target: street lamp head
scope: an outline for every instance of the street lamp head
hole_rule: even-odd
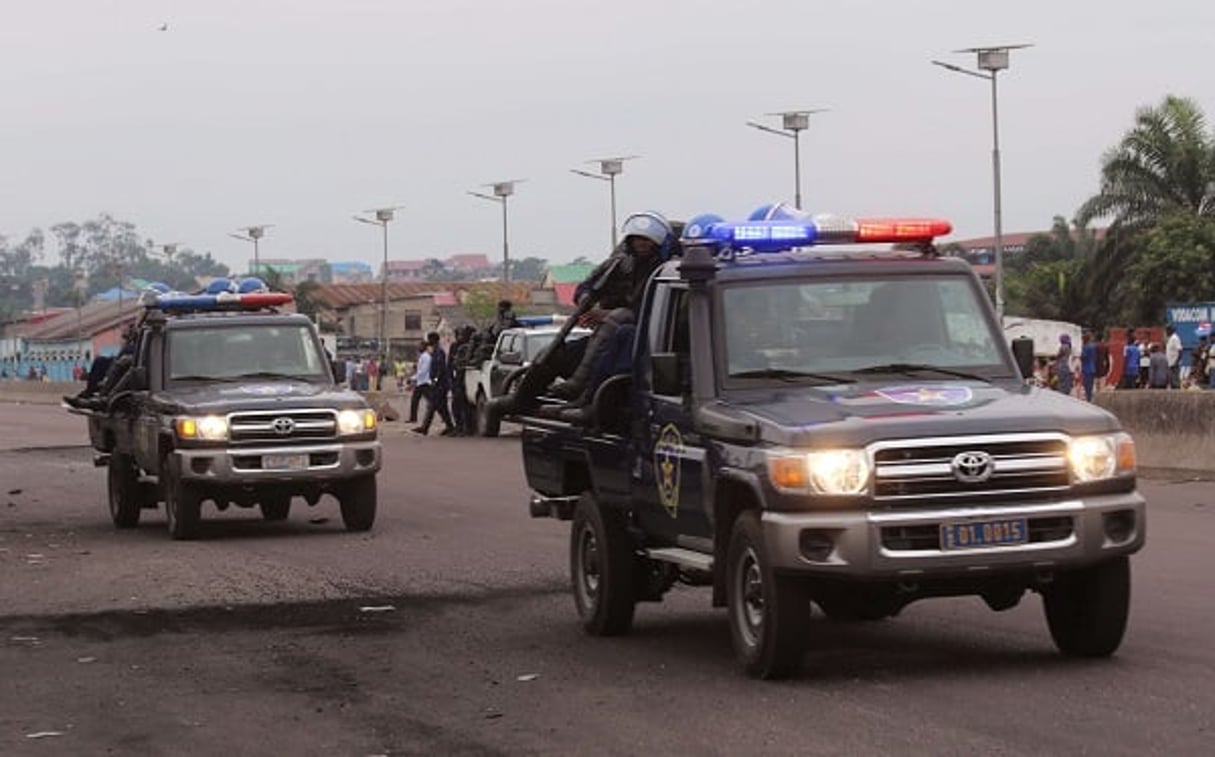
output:
[[[514,192],[514,181],[495,182],[492,186],[493,194],[498,197],[506,197],[511,196]]]
[[[621,156],[598,158],[587,161],[587,163],[592,164],[598,163],[602,175],[609,177],[620,175],[623,171],[623,165],[625,161],[637,159],[642,156],[634,155]]]
[[[954,52],[976,53],[977,57],[977,68],[993,73],[1007,69],[1009,65],[1009,54],[1011,50],[1029,48],[1032,44],[1023,44],[1001,45],[966,48]]]

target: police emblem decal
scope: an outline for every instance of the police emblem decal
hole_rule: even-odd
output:
[[[674,424],[668,424],[662,428],[654,449],[655,478],[660,502],[673,519],[678,516],[681,465],[685,450],[682,436]]]
[[[973,399],[973,392],[969,387],[962,385],[938,384],[934,385],[908,385],[884,388],[874,391],[877,395],[889,401],[900,404],[928,406],[952,406],[964,404]]]

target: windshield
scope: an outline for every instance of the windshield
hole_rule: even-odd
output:
[[[242,378],[297,378],[314,381],[325,378],[324,359],[309,328],[298,324],[287,325],[261,324],[240,327],[190,328],[173,330],[169,334],[169,380],[230,380]]]
[[[726,287],[721,291],[725,328],[725,368],[728,379],[796,379],[798,373],[821,383],[824,376],[838,376],[843,382],[867,375],[907,373],[937,378],[972,374],[980,379],[1011,375],[998,338],[989,325],[983,292],[966,276],[928,278],[917,276],[867,278],[863,280],[827,279],[764,282]]]

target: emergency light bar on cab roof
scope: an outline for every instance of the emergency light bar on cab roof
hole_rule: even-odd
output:
[[[291,294],[279,292],[257,292],[243,293],[222,292],[211,294],[168,293],[159,295],[155,300],[146,303],[146,308],[166,311],[245,310],[258,310],[263,308],[284,305],[291,302],[293,298]]]
[[[801,247],[830,244],[879,243],[906,243],[929,242],[952,231],[952,225],[947,220],[927,218],[872,218],[846,219],[827,216],[818,216],[807,220],[795,219],[713,223],[699,230],[699,235],[685,238],[691,242],[706,242],[726,248],[748,249],[754,252],[779,252]]]

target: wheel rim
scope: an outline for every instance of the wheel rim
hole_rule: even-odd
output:
[[[597,601],[599,594],[601,575],[601,571],[598,544],[596,536],[592,528],[588,525],[584,527],[579,535],[578,546],[579,589],[584,607],[592,607]]]
[[[758,557],[753,547],[747,547],[737,566],[735,577],[735,588],[738,598],[736,613],[737,625],[746,643],[750,646],[756,646],[762,633],[764,612],[763,579]]]

